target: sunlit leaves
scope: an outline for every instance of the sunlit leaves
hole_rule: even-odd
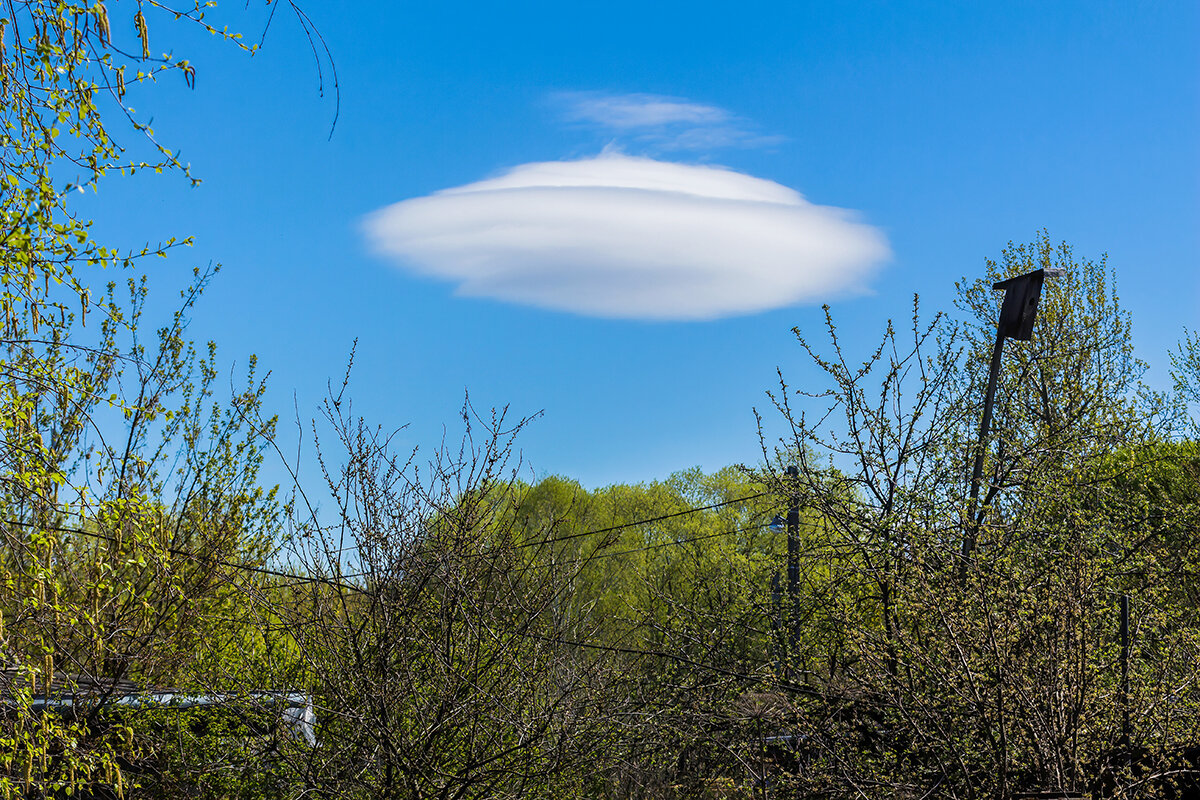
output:
[[[130,787],[119,768],[147,744],[108,735],[121,727],[76,727],[32,704],[73,692],[76,680],[184,683],[199,680],[195,643],[211,629],[214,613],[235,616],[231,580],[212,563],[262,558],[276,512],[274,496],[257,485],[258,435],[271,430],[271,421],[250,426],[265,387],[252,371],[228,408],[218,402],[213,349],[199,353],[185,337],[186,319],[212,272],[197,273],[174,317],[157,331],[145,331],[146,282],[129,277],[145,259],[191,243],[187,237],[120,251],[93,240],[91,223],[75,215],[72,200],[113,173],[174,172],[195,183],[188,169],[126,101],[128,92],[178,69],[191,84],[195,70],[187,61],[149,49],[180,19],[208,27],[201,4],[171,8],[156,2],[125,4],[22,0],[0,8],[0,369],[0,614],[0,658],[29,688],[1,690],[19,706],[0,726],[0,789],[9,794],[90,792],[100,783],[119,795]],[[104,283],[99,271],[113,266],[125,271]]]

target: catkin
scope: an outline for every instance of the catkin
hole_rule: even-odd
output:
[[[102,44],[107,44],[111,41],[110,34],[110,25],[106,7],[103,3],[98,3],[94,12],[97,30]]]
[[[135,17],[135,23],[137,30],[138,36],[142,44],[142,52],[143,58],[150,58],[150,52],[148,38],[148,30],[144,16],[140,8]]]

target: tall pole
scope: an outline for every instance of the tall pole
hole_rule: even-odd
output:
[[[783,667],[787,661],[788,642],[782,626],[783,616],[783,605],[781,595],[781,587],[780,574],[777,569],[772,575],[771,584],[771,594],[772,604],[771,608],[772,628],[775,645],[775,675],[782,678],[785,674]]]
[[[1126,593],[1120,597],[1120,668],[1121,672],[1120,695],[1122,710],[1122,746],[1128,754],[1130,746],[1129,671],[1129,597]]]
[[[997,387],[1004,339],[1004,334],[999,324],[991,360],[989,377],[973,468],[967,525],[962,544],[963,566],[964,575],[966,568],[966,561],[973,553],[976,543],[978,501],[981,487],[986,443],[992,420],[994,400]]]
[[[1047,267],[995,283],[992,289],[1005,291],[997,322],[997,332],[991,360],[989,378],[976,450],[970,491],[969,512],[962,543],[962,562],[960,576],[965,578],[968,560],[975,550],[979,524],[979,496],[982,482],[984,458],[987,438],[991,425],[994,399],[997,386],[1004,339],[1009,338],[1024,341],[1030,340],[1045,277],[1061,277],[1065,272],[1060,268]]]
[[[788,598],[789,610],[788,614],[790,643],[793,651],[798,638],[797,619],[799,584],[799,511],[798,468],[793,464],[787,468],[788,483],[791,500],[787,516],[788,558]]]

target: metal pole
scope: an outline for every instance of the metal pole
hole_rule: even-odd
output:
[[[1120,658],[1121,682],[1120,698],[1123,716],[1122,727],[1122,746],[1128,753],[1130,745],[1129,677],[1128,672],[1130,648],[1129,643],[1129,595],[1122,595],[1120,601],[1120,643],[1121,647]]]
[[[798,468],[793,464],[787,468],[791,500],[787,516],[788,556],[788,572],[789,632],[793,651],[798,637],[797,619],[799,584],[799,513]]]
[[[771,584],[771,607],[772,629],[775,646],[775,672],[777,677],[784,677],[782,666],[787,662],[787,642],[781,626],[783,617],[783,607],[781,595],[781,585],[780,574],[777,569],[772,575]]]
[[[973,469],[967,526],[962,545],[962,554],[964,559],[963,570],[965,575],[966,561],[975,550],[977,525],[976,516],[981,485],[986,442],[991,425],[995,393],[997,388],[1004,338],[1002,331],[998,325],[996,339],[993,350],[988,383]]]

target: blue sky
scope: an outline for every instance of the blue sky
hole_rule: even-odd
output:
[[[217,340],[227,364],[254,352],[272,373],[271,403],[284,415],[312,415],[329,379],[339,381],[353,339],[359,343],[351,389],[358,411],[389,428],[409,424],[404,441],[429,447],[455,425],[465,389],[479,408],[508,404],[516,416],[545,411],[520,440],[533,474],[564,473],[592,486],[656,478],[697,463],[708,469],[759,458],[754,416],[780,367],[798,384],[811,377],[790,328],[819,334],[821,302],[830,302],[851,347],[865,352],[889,317],[905,318],[915,291],[930,310],[950,307],[956,279],[976,274],[1010,240],[1030,241],[1041,227],[1085,257],[1108,253],[1153,382],[1165,382],[1166,355],[1186,326],[1200,328],[1200,56],[1200,11],[1194,3],[578,3],[314,5],[306,8],[331,51],[341,97],[335,106],[329,63],[323,61],[324,97],[307,39],[283,6],[254,58],[161,20],[154,45],[190,59],[198,71],[194,91],[173,75],[131,102],[204,181],[196,190],[170,175],[111,181],[79,204],[103,238],[128,244],[191,233],[197,246],[153,267],[163,309],[191,266],[219,261],[225,268],[194,317],[193,336]],[[256,39],[267,10],[232,4],[216,15]]]

